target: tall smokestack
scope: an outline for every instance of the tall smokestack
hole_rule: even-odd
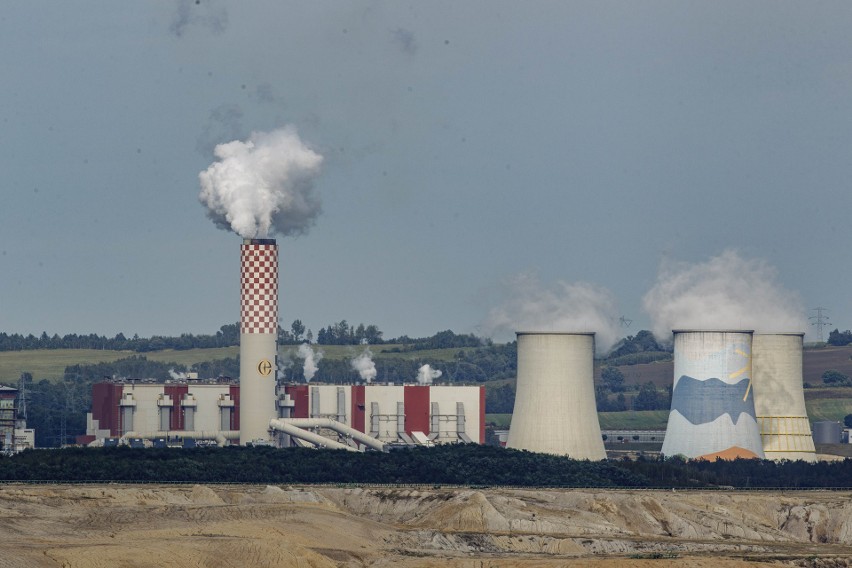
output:
[[[595,333],[517,332],[517,394],[506,447],[566,456],[576,459],[602,460],[606,458],[596,407],[593,380],[593,364],[595,348]]]
[[[268,428],[270,420],[277,417],[275,402],[278,313],[278,248],[275,239],[244,239],[241,249],[241,305],[240,328],[240,444],[244,445],[255,440],[269,439]]]
[[[688,458],[718,459],[763,458],[764,453],[755,414],[754,393],[752,386],[752,331],[718,331],[674,330],[674,380],[670,415],[661,453],[666,456],[682,455]]]

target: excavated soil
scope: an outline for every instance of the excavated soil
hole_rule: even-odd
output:
[[[159,486],[105,485],[59,486],[0,484],[0,568],[57,567],[235,567],[258,566],[328,567],[421,567],[451,568],[588,566],[597,568],[669,566],[699,568],[786,566],[825,568],[852,567],[852,493],[700,492],[410,488],[362,488],[165,485]]]

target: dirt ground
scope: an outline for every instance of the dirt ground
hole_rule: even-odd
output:
[[[347,488],[267,486],[119,485],[32,485],[0,484],[0,568],[57,567],[235,567],[258,566],[328,567],[337,566],[475,568],[519,566],[528,567],[655,567],[712,568],[776,566],[831,567],[852,566],[852,493],[694,492],[413,488]]]

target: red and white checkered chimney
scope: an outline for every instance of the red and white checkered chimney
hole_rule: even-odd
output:
[[[270,419],[278,417],[275,403],[278,314],[278,248],[275,239],[244,239],[241,249],[241,306],[240,329],[240,444],[245,445],[253,441],[269,439],[268,427]]]

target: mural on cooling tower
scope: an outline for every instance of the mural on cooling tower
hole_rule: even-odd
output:
[[[662,452],[666,456],[681,455],[689,458],[730,459],[737,457],[764,457],[756,416],[751,381],[752,374],[751,355],[751,332],[675,332],[674,383],[671,410]]]

